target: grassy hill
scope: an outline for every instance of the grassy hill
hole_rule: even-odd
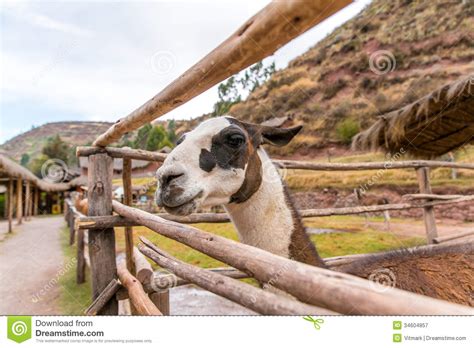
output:
[[[0,146],[0,150],[7,152],[15,160],[20,161],[23,154],[27,154],[32,158],[38,157],[47,139],[58,134],[68,144],[73,146],[84,145],[93,141],[99,135],[107,130],[113,124],[108,122],[53,122],[32,129],[9,140]]]
[[[337,29],[304,54],[293,60],[288,67],[276,72],[265,84],[258,88],[244,101],[233,106],[229,113],[240,119],[258,123],[273,117],[290,116],[294,123],[301,123],[305,125],[304,131],[288,147],[271,151],[275,154],[315,155],[321,149],[335,144],[347,145],[354,133],[369,126],[380,115],[410,103],[429,92],[474,70],[474,38],[471,31],[474,26],[474,3],[470,1],[391,1],[375,0],[357,16]]]

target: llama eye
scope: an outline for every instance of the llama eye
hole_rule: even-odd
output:
[[[236,148],[240,146],[245,142],[245,138],[242,135],[238,134],[230,134],[226,139],[226,144],[232,147]]]

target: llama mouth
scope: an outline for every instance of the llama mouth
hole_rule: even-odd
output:
[[[166,204],[167,203],[163,203],[163,206],[167,212],[174,215],[178,215],[183,216],[188,215],[192,213],[196,210],[198,206],[197,199],[202,196],[202,191],[199,192],[193,197],[187,201],[179,205],[175,205],[171,206]]]

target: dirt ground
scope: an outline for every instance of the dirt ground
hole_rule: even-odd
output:
[[[0,315],[13,314],[27,314],[46,315],[59,314],[57,302],[59,295],[57,283],[61,270],[65,267],[60,242],[60,231],[64,223],[63,216],[33,218],[21,225],[14,224],[14,234],[6,237],[7,223],[0,222],[0,240],[4,239],[0,244]]]

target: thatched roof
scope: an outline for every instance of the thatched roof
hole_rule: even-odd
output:
[[[6,156],[0,153],[0,178],[20,178],[30,182],[39,187],[43,191],[51,192],[52,191],[66,191],[74,187],[82,185],[85,179],[81,177],[76,178],[71,181],[67,183],[59,183],[49,182],[45,180],[40,179],[27,169],[19,164],[15,162]]]
[[[469,75],[453,83],[448,84],[413,103],[384,115],[368,129],[356,135],[353,139],[352,145],[354,150],[382,150],[389,153],[397,153],[402,149],[410,154],[425,158],[431,158],[439,156],[470,143],[474,143],[474,75]]]

